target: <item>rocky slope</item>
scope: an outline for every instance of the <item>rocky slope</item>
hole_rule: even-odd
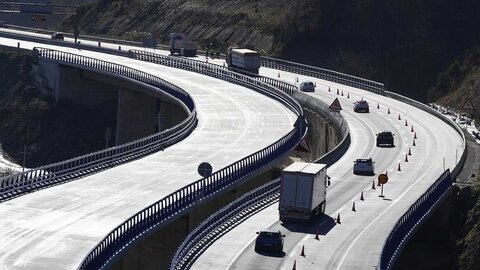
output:
[[[35,167],[59,161],[101,149],[105,146],[104,137],[104,127],[113,126],[116,120],[114,115],[110,115],[102,110],[103,106],[88,107],[65,103],[58,104],[49,98],[40,94],[33,84],[31,65],[32,58],[28,55],[20,55],[15,53],[0,51],[0,141],[5,152],[18,164],[22,164],[22,152],[25,144],[27,146],[26,167]]]

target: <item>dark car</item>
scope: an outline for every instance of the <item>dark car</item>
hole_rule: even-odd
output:
[[[285,235],[284,235],[278,230],[265,229],[258,232],[257,233],[258,235],[255,242],[255,250],[256,252],[263,251],[278,252],[279,253],[283,252],[284,239]]]
[[[361,100],[354,102],[353,108],[354,112],[364,112],[369,113],[369,105],[367,101],[365,100]]]
[[[394,134],[391,133],[393,132],[387,131],[377,133],[376,144],[378,147],[383,146],[395,147],[394,146]]]
[[[52,34],[51,37],[52,40],[59,40],[63,41],[64,39],[64,35],[62,33],[56,32]]]

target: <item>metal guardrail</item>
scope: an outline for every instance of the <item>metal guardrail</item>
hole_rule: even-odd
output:
[[[295,147],[304,136],[308,127],[304,123],[302,107],[289,95],[295,90],[288,90],[288,86],[282,84],[284,92],[275,87],[246,76],[226,70],[222,67],[176,57],[165,56],[141,51],[132,50],[129,55],[133,58],[195,72],[217,78],[249,88],[278,101],[295,113],[298,117],[293,129],[286,135],[271,145],[236,162],[216,172],[210,176],[199,180],[172,193],[134,215],[109,233],[84,259],[77,270],[98,269],[103,269],[109,265],[115,257],[125,250],[127,246],[151,233],[153,229],[165,224],[177,217],[184,214],[193,206],[202,201],[212,198],[269,165]]]
[[[221,209],[204,221],[191,232],[188,235],[176,251],[170,263],[169,270],[174,270],[189,269],[194,262],[208,246],[230,229],[234,227],[242,221],[267,206],[278,201],[280,189],[280,177],[264,185],[253,190]],[[324,163],[330,166],[341,158],[350,145],[350,134],[348,124],[340,114],[333,113],[329,110],[329,106],[317,99],[313,99],[309,96],[302,92],[297,91],[293,93],[294,98],[303,106],[312,110],[321,115],[325,120],[330,122],[334,126],[337,136],[341,142],[330,152],[315,161],[317,163]]]
[[[444,199],[452,190],[452,181],[450,171],[446,170],[409,209],[399,220],[391,231],[384,244],[376,269],[381,270],[388,270],[392,269],[401,251],[408,241],[420,227],[436,209]]]
[[[109,233],[86,257],[78,269],[80,270],[93,269],[104,269],[119,254],[135,241],[147,235],[155,228],[166,222],[184,214],[193,206],[200,202],[213,197],[249,176],[259,170],[271,164],[280,157],[295,147],[304,135],[306,130],[302,129],[296,128],[271,145],[232,164],[216,172],[210,176],[199,180],[184,187],[174,192],[134,215],[122,224]]]
[[[334,71],[311,66],[288,61],[284,60],[267,57],[261,57],[261,64],[262,66],[299,74],[303,75],[317,78],[365,90],[382,95],[384,95],[385,88],[384,84],[366,79],[342,73]]]
[[[268,183],[259,187],[237,199],[233,202],[219,210],[204,221],[189,234],[176,251],[170,263],[169,269],[173,270],[188,269],[207,247],[230,229],[260,210],[278,201],[280,190],[280,177]]]
[[[265,95],[285,105],[297,115],[303,115],[303,111],[302,108],[291,96],[296,89],[296,87],[287,83],[268,78],[264,78],[265,83],[254,78],[230,71],[222,66],[178,57],[167,56],[138,50],[130,50],[131,58],[153,63],[164,65],[170,67],[177,68],[202,74],[240,85],[249,88]]]
[[[163,149],[183,139],[191,133],[197,124],[197,114],[193,101],[185,91],[174,85],[159,78],[129,67],[69,53],[40,48],[35,48],[33,52],[35,57],[54,60],[64,64],[75,64],[101,71],[105,71],[138,81],[160,89],[182,101],[190,112],[187,118],[176,126],[153,135],[114,147],[109,148],[60,162],[36,168],[25,172],[17,173],[0,179],[0,200],[5,200],[64,182],[80,178],[124,163]]]
[[[434,183],[410,208],[399,220],[389,235],[383,246],[377,266],[377,270],[387,270],[392,269],[401,251],[408,241],[440,204],[450,192],[453,183],[452,180],[458,175],[462,168],[467,155],[467,150],[465,136],[463,132],[459,126],[447,117],[430,107],[422,103],[395,93],[386,91],[386,95],[393,98],[425,111],[437,117],[449,125],[457,131],[462,138],[464,143],[464,150],[460,159],[450,174],[450,170],[445,171]]]

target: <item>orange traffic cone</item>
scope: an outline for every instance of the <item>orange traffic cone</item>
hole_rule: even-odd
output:
[[[356,212],[355,203],[355,201],[353,201],[352,210],[354,212]]]
[[[415,139],[414,137],[413,142],[413,146],[416,146]]]
[[[299,82],[298,77],[296,77],[296,82]]]
[[[398,171],[401,171],[401,166],[399,162],[398,165]]]
[[[331,90],[329,86],[328,88],[328,92],[331,92]]]
[[[320,240],[319,237],[319,228],[317,228],[316,235],[315,236],[315,240]]]
[[[381,184],[378,180],[377,185],[377,186],[381,186]]]
[[[391,114],[389,107],[388,109],[388,114]]]
[[[363,192],[362,190],[360,200],[363,201],[364,201],[364,197]]]
[[[278,73],[278,78],[280,78],[280,73]]]
[[[417,136],[415,131],[414,135],[414,139],[417,139]]]
[[[405,126],[408,126],[408,123],[406,118],[405,121]]]
[[[292,270],[296,270],[296,260],[294,260],[294,262]]]
[[[348,100],[350,97],[348,92],[347,95]]]
[[[408,154],[406,154],[405,157],[405,162],[408,162]]]
[[[411,128],[411,132],[414,132],[414,129],[412,124]]]
[[[375,186],[374,181],[372,181],[372,189],[376,190],[374,189],[376,189]]]
[[[411,156],[412,155],[411,150],[411,148],[409,148],[408,156],[409,154]]]
[[[401,120],[401,115],[399,113],[398,118],[398,120]]]
[[[339,95],[339,89],[337,87],[337,95]]]
[[[300,256],[305,257],[304,245],[303,244]]]
[[[385,174],[388,178],[388,171],[386,171]]]
[[[341,94],[341,96],[344,96],[344,93],[342,89]]]
[[[336,221],[337,224],[341,224],[340,215],[340,213],[338,213]]]
[[[379,103],[377,103],[377,109],[380,109]]]

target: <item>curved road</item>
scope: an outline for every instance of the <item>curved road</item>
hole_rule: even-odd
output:
[[[317,83],[316,92],[309,95],[330,104],[338,96],[343,108],[342,113],[350,125],[352,142],[348,151],[339,161],[329,168],[327,172],[332,178],[332,184],[327,191],[327,207],[325,216],[315,219],[309,224],[283,224],[278,221],[278,203],[260,212],[226,234],[207,249],[195,263],[191,269],[292,269],[295,260],[297,269],[371,269],[376,266],[383,243],[394,225],[403,214],[443,172],[443,160],[445,156],[446,168],[453,168],[456,163],[455,153],[458,149],[458,159],[463,150],[461,137],[456,131],[441,120],[421,110],[395,100],[357,89],[281,71],[281,79],[294,83],[298,76],[300,81],[311,80]],[[285,254],[275,256],[271,254],[259,254],[254,251],[255,232],[264,227],[278,228],[286,235],[284,250]],[[375,170],[377,175],[381,172],[388,172],[389,181],[385,186],[385,199],[379,198],[380,189],[372,190],[372,183],[377,176],[356,176],[352,174],[353,160],[361,157],[371,157],[376,161]],[[392,130],[395,135],[396,148],[379,148],[375,146],[375,134],[383,130]],[[352,109],[353,101],[363,98],[370,102],[370,113],[354,113]],[[278,71],[261,67],[261,74],[277,78]],[[412,146],[414,133],[410,132],[412,125],[418,137],[416,146]],[[336,95],[337,87],[344,90],[344,96]],[[411,147],[412,156],[408,156],[409,162],[405,162],[405,156],[408,152]],[[365,202],[359,200],[361,191],[364,191]],[[341,224],[336,224],[335,220],[340,212]],[[320,241],[314,239],[317,231],[320,235]],[[305,257],[300,256],[303,246],[305,250]],[[356,212],[351,211],[355,200]],[[397,171],[399,162],[402,170]],[[377,101],[381,106],[377,110]],[[332,92],[327,92],[330,85]],[[398,121],[398,113],[402,119]],[[407,118],[408,126],[404,126]]]
[[[205,161],[210,162],[216,171],[246,156],[271,144],[292,130],[296,116],[281,104],[251,90],[206,76],[116,56],[105,54],[20,41],[22,48],[44,47],[66,51],[113,62],[141,70],[160,77],[177,85],[187,91],[196,103],[199,122],[197,127],[189,137],[177,144],[152,155],[81,179],[25,195],[0,204],[0,269],[14,270],[19,269],[75,269],[87,253],[113,229],[132,215],[172,192],[200,178],[196,171],[198,164]],[[0,44],[14,47],[18,46],[16,40],[0,38]]]

